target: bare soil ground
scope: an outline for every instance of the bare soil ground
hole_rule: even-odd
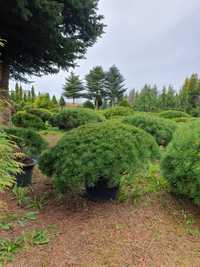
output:
[[[137,204],[127,203],[95,203],[80,199],[76,204],[68,202],[67,200],[62,203],[55,201],[53,194],[49,195],[48,204],[44,209],[39,212],[36,221],[30,222],[25,226],[25,229],[42,228],[47,229],[53,225],[56,229],[56,234],[52,236],[51,241],[46,245],[23,250],[15,256],[14,261],[5,265],[7,267],[76,267],[146,267],[200,267],[200,222],[199,209],[191,204],[182,200],[178,200],[174,197],[166,193],[162,192],[158,194],[149,195],[142,198]],[[33,194],[39,194],[52,191],[51,184],[47,177],[42,176],[36,168],[34,175]],[[1,211],[5,207],[11,212],[23,212],[27,209],[18,207],[11,193],[8,192],[0,194]],[[18,225],[11,231],[7,232],[3,231],[0,232],[1,237],[14,237],[20,234],[22,230]]]

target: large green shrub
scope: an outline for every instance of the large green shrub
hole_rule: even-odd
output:
[[[166,110],[168,111],[164,111],[160,113],[159,114],[160,117],[169,119],[183,117],[190,117],[190,115],[184,112],[175,110]]]
[[[94,111],[90,109],[82,108],[78,108],[74,109],[73,108],[69,109],[66,109],[58,113],[53,115],[49,122],[52,126],[57,127],[60,129],[70,130],[78,127],[85,124],[94,122],[102,122],[104,119],[101,115]]]
[[[25,154],[34,158],[38,158],[42,151],[47,148],[47,143],[40,135],[40,134],[31,129],[15,128],[0,128],[0,133],[2,133],[2,132],[7,134],[9,138],[9,140],[14,141],[21,149]]]
[[[121,121],[124,123],[129,124],[140,128],[144,130],[153,136],[158,144],[161,145],[167,145],[171,140],[173,136],[173,134],[176,128],[176,123],[170,120],[160,118],[153,116],[152,116],[145,114],[137,114],[137,115],[126,117]]]
[[[192,124],[181,125],[175,133],[172,141],[169,145],[161,163],[161,167],[163,175],[170,183],[172,192],[185,196],[193,200],[196,204],[200,204],[200,126],[196,123],[190,123]]]
[[[46,128],[45,127],[45,125],[43,121],[38,117],[34,115],[28,113],[24,111],[19,111],[12,117],[12,121],[15,126],[25,128],[42,129]]]
[[[47,122],[52,116],[52,112],[46,109],[40,108],[27,108],[26,111],[30,114],[32,114],[40,118],[43,122]]]
[[[149,161],[147,160],[159,157],[159,148],[152,136],[140,129],[131,126],[116,122],[106,122],[86,125],[73,130],[65,134],[65,135],[54,148],[47,150],[42,156],[40,160],[39,165],[42,171],[49,176],[53,176],[57,190],[62,192],[63,190],[68,189],[80,192],[86,186],[94,186],[101,179],[107,179],[110,185],[110,186],[117,185],[123,175],[136,172],[139,167],[143,167]]]
[[[106,109],[102,112],[106,119],[109,119],[114,117],[123,116],[128,116],[133,115],[133,110],[130,108],[129,107],[117,106],[118,107],[114,107]]]
[[[16,161],[16,155],[15,151],[16,149],[15,144],[8,139],[5,133],[1,132],[0,133],[0,191],[4,190],[7,187],[11,187],[15,181],[15,176],[19,173],[21,172],[21,164]]]

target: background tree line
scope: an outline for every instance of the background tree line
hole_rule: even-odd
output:
[[[156,112],[162,110],[166,110],[173,109],[177,110],[184,111],[194,116],[200,116],[200,80],[197,74],[192,74],[190,78],[187,78],[184,82],[183,86],[179,90],[175,90],[172,86],[165,87],[165,85],[160,92],[156,86],[146,85],[140,90],[136,90],[134,89],[130,91],[127,97],[128,102],[133,106],[136,111],[152,112]]]

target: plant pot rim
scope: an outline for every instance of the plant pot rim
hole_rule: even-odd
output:
[[[31,158],[31,161],[33,162],[26,164],[27,163],[23,163],[23,167],[27,168],[28,167],[32,167],[36,165],[37,164],[37,160]]]

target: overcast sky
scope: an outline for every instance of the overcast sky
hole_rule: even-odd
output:
[[[107,24],[104,34],[93,47],[89,49],[85,59],[78,62],[80,66],[75,69],[75,72],[79,74],[83,79],[90,69],[97,65],[102,65],[107,70],[111,65],[115,64],[120,70],[126,80],[126,84],[129,89],[142,87],[145,83],[158,84],[159,87],[170,84],[179,89],[185,77],[195,72],[200,73],[200,0],[164,0],[100,0],[99,7],[99,12],[105,16],[105,24]],[[62,92],[62,88],[67,72],[60,72],[59,74],[51,76],[45,76],[41,78],[33,78],[36,89],[42,92],[48,92],[59,96]],[[31,87],[26,85],[25,88]]]

